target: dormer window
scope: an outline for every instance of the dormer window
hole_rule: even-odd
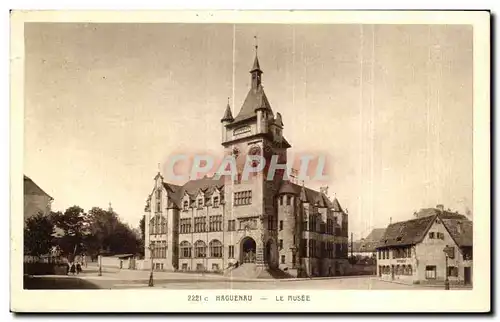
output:
[[[188,211],[189,203],[187,200],[183,202],[183,211]]]
[[[157,199],[161,199],[161,190],[157,190],[156,193],[156,197]]]
[[[204,199],[200,198],[198,200],[198,209],[201,209],[203,206],[203,200]]]
[[[215,208],[219,207],[219,199],[216,195],[213,199],[213,207]]]

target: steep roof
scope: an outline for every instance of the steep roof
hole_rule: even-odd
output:
[[[373,242],[371,241],[379,242],[385,234],[386,228],[374,228],[370,233],[365,239],[365,241],[366,241]]]
[[[394,223],[388,226],[383,237],[380,242],[379,247],[390,246],[395,246],[410,245],[418,243],[423,239],[426,233],[430,226],[435,220],[435,216],[428,216],[426,217],[418,218],[406,221]]]
[[[413,245],[421,242],[434,222],[438,218],[441,220],[453,239],[460,247],[467,246],[472,246],[472,222],[462,215],[437,209],[432,212],[431,208],[421,210],[421,215],[434,213],[434,215],[419,216],[417,213],[417,218],[411,220],[395,223],[388,226],[380,242],[378,247]]]
[[[222,117],[221,122],[227,121],[232,122],[234,120],[229,103],[228,103],[226,107],[226,109],[223,118]]]
[[[54,199],[44,191],[30,178],[25,175],[24,176],[24,195],[32,195],[45,196],[51,199]]]
[[[365,239],[359,241],[353,242],[353,252],[374,252],[379,244],[385,233],[386,228],[374,228],[370,233]],[[349,244],[349,250],[351,246]]]
[[[224,186],[224,177],[222,176],[217,180],[213,177],[208,177],[206,176],[203,178],[195,180],[191,180],[180,186],[169,183],[164,183],[164,187],[170,191],[169,198],[171,202],[173,202],[176,207],[180,208],[182,199],[186,192],[192,201],[193,201],[200,191],[206,194],[210,195],[217,189],[221,190]]]
[[[255,71],[261,71],[259,72],[263,73],[260,67],[260,63],[259,62],[258,57],[256,54],[252,68],[250,71],[250,73],[251,73]]]
[[[319,207],[333,208],[333,210],[339,212],[343,212],[342,208],[337,198],[334,198],[332,202],[324,193],[317,191],[311,189],[294,183],[288,180],[284,180],[281,185],[279,192],[279,194],[288,193],[300,196],[303,202],[308,202],[313,204],[317,203]]]
[[[248,93],[240,110],[237,116],[235,117],[234,122],[239,122],[251,119],[256,116],[256,110],[262,108],[267,110],[272,113],[272,109],[262,86],[259,86],[255,89],[251,88]]]
[[[473,246],[473,222],[469,220],[453,219],[442,219],[445,226],[453,239],[454,239],[458,246],[463,247]]]

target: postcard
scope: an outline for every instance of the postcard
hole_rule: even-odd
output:
[[[19,11],[11,11],[11,311],[21,312],[490,312],[490,13],[483,11]]]

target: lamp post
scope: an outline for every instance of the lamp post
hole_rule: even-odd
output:
[[[154,257],[153,255],[154,245],[152,241],[149,246],[151,261],[151,268],[148,285],[149,287],[153,287],[154,285],[153,275],[154,263],[153,259]]]
[[[450,288],[450,286],[448,276],[448,258],[453,250],[453,248],[446,246],[443,251],[444,251],[445,255],[445,280],[444,284],[445,286],[445,290],[449,290]]]
[[[100,252],[98,255],[98,276],[102,276],[102,256]]]

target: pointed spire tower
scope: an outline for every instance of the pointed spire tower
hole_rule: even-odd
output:
[[[226,126],[234,121],[234,119],[231,110],[230,104],[229,102],[230,98],[228,96],[228,100],[224,115],[223,116],[221,120],[222,126],[222,137],[221,135],[222,142],[225,142],[227,138],[226,135],[227,133]]]
[[[250,69],[251,79],[251,88],[255,90],[257,90],[260,86],[261,88],[261,76],[263,72],[260,67],[260,64],[258,58],[258,47],[257,38],[258,37],[254,36],[255,42],[255,56],[253,65],[251,71]]]

